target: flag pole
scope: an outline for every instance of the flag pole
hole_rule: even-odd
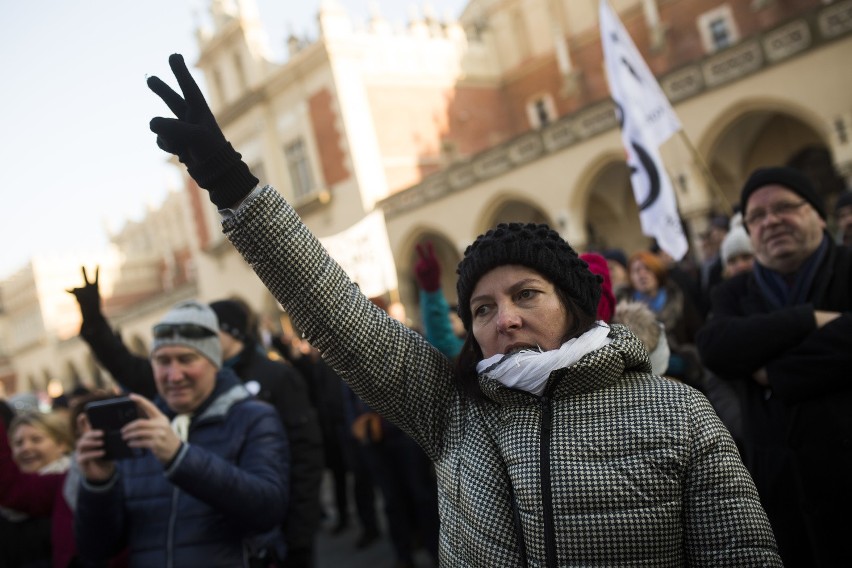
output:
[[[699,167],[704,178],[717,200],[721,202],[722,212],[730,218],[733,214],[733,210],[726,196],[710,171],[706,163],[682,128],[676,132],[686,146],[694,161]]]

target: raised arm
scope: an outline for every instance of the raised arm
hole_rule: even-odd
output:
[[[133,354],[111,327],[101,310],[101,298],[99,290],[99,267],[96,267],[93,281],[89,280],[85,267],[82,266],[83,286],[66,290],[77,299],[82,317],[80,336],[89,346],[96,359],[124,389],[152,398],[157,394],[150,362],[147,358]]]
[[[225,211],[224,232],[312,344],[318,348],[329,363],[370,405],[412,435],[434,459],[445,443],[443,432],[451,415],[459,402],[449,361],[420,336],[389,317],[365,297],[302,222],[291,206],[271,187],[260,188],[239,155],[225,139],[180,55],[172,55],[168,60],[185,97],[180,96],[156,77],[148,78],[149,87],[164,100],[177,118],[154,118],[150,125],[161,148],[177,155],[200,186],[210,192],[210,198],[221,210],[237,209],[230,213]]]
[[[455,336],[449,316],[449,307],[441,287],[441,267],[435,255],[432,242],[416,245],[418,259],[413,268],[418,285],[422,321],[426,339],[447,357],[453,359],[460,353],[464,341]]]

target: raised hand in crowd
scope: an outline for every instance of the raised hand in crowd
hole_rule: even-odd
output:
[[[156,76],[149,77],[146,84],[166,103],[177,118],[154,117],[150,122],[150,129],[157,134],[157,143],[160,148],[177,156],[187,167],[188,172],[199,186],[209,191],[211,200],[219,209],[228,208],[240,202],[258,183],[258,179],[253,176],[239,154],[225,138],[198,86],[187,69],[182,55],[174,54],[169,57],[169,63],[184,96],[178,94]]]
[[[84,286],[68,289],[67,292],[73,294],[78,302],[83,319],[88,321],[101,316],[101,298],[99,288],[99,266],[95,267],[94,277],[92,281],[89,280],[85,266],[81,267]]]
[[[422,289],[428,292],[434,292],[440,288],[441,276],[441,267],[435,255],[433,243],[429,241],[416,245],[418,259],[414,267],[414,271],[418,285]]]

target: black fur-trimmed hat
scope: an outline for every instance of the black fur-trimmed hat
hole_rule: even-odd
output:
[[[501,223],[476,239],[466,250],[457,270],[458,313],[467,331],[471,331],[472,315],[470,308],[470,299],[474,288],[481,277],[491,270],[499,266],[514,264],[532,268],[550,280],[559,289],[576,302],[580,309],[595,317],[601,292],[601,277],[592,273],[588,266],[558,233],[545,224]]]

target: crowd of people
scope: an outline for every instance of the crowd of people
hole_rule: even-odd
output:
[[[0,535],[0,566],[317,566],[317,531],[341,532],[358,522],[357,549],[373,545],[385,525],[394,554],[387,565],[413,567],[417,548],[436,566],[762,566],[819,567],[852,565],[852,554],[843,540],[852,527],[846,513],[852,505],[852,391],[848,379],[852,349],[852,192],[840,195],[829,208],[806,174],[786,166],[755,169],[744,183],[735,216],[713,215],[701,240],[701,262],[675,261],[653,245],[645,250],[589,250],[580,255],[555,231],[543,224],[502,223],[474,239],[457,267],[456,305],[450,307],[432,242],[418,243],[414,276],[418,284],[420,322],[414,326],[381,298],[365,298],[277,191],[259,182],[226,139],[179,54],[169,58],[181,94],[153,76],[147,82],[176,116],[151,120],[160,148],[176,155],[221,211],[225,234],[287,312],[297,333],[262,327],[246,303],[236,298],[178,303],[152,328],[150,356],[132,354],[102,312],[97,272],[73,292],[82,313],[81,337],[119,386],[119,392],[80,392],[45,414],[20,395],[0,405]],[[91,408],[120,396],[139,412],[113,431],[92,426]],[[335,498],[327,505],[319,496],[325,475]],[[114,458],[114,443],[125,444],[136,457]]]

